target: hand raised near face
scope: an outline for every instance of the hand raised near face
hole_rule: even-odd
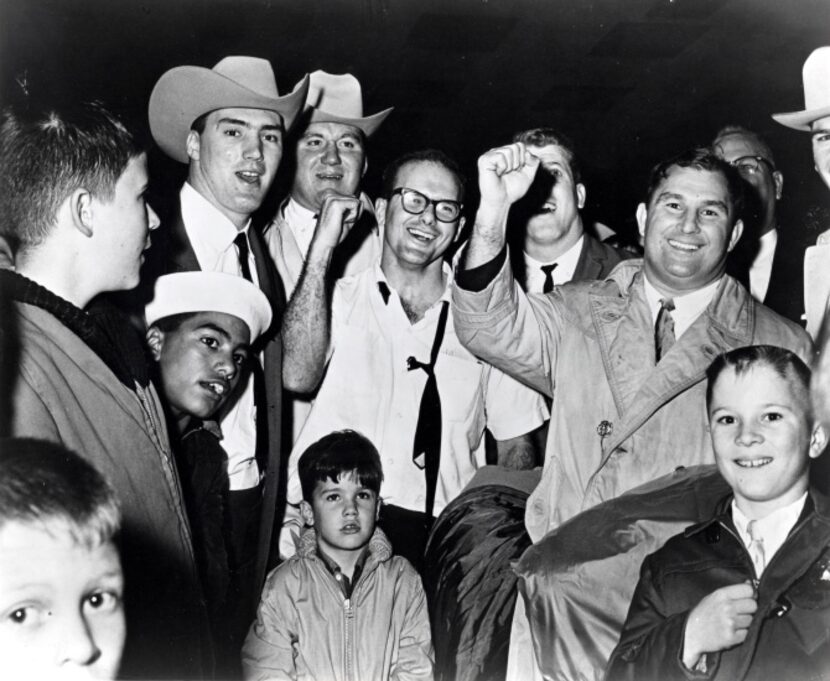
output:
[[[482,204],[512,204],[525,195],[534,179],[540,160],[529,151],[524,143],[520,142],[489,150],[478,159],[479,186]]]
[[[316,248],[334,248],[345,238],[359,217],[361,210],[360,200],[356,197],[338,193],[333,190],[327,190],[323,200],[315,231],[314,241]]]
[[[686,624],[683,655],[683,662],[689,670],[694,667],[702,654],[716,652],[730,648],[743,642],[746,638],[753,615],[757,609],[756,593],[752,583],[743,583],[720,588],[707,595],[691,610]]]

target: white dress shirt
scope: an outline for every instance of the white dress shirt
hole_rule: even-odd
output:
[[[305,208],[292,198],[290,198],[284,208],[284,219],[290,230],[304,258],[307,256],[317,223],[317,215],[312,211]]]
[[[684,295],[672,298],[675,308],[671,313],[675,330],[675,338],[679,339],[682,335],[694,322],[706,308],[713,298],[721,279],[719,279],[702,288]],[[666,297],[662,294],[649,282],[648,277],[644,275],[645,292],[652,318],[652,321],[655,325],[661,307],[660,301]]]
[[[584,242],[584,234],[567,251],[551,262],[539,262],[524,252],[527,293],[543,293],[545,276],[541,269],[543,265],[556,264],[556,268],[551,272],[554,286],[570,282],[573,278],[577,264],[579,260]]]
[[[774,555],[782,546],[801,514],[807,497],[807,491],[799,499],[784,507],[776,510],[764,517],[755,520],[754,532],[763,539],[765,566],[768,566]],[[752,540],[747,529],[750,520],[738,507],[733,498],[732,507],[732,516],[734,524],[742,541],[747,548]],[[761,576],[762,570],[757,576]]]
[[[309,416],[289,458],[288,505],[280,546],[283,556],[293,553],[291,534],[303,526],[295,507],[303,499],[296,464],[308,446],[331,431],[352,428],[369,438],[379,450],[385,475],[380,494],[387,503],[423,513],[425,509],[426,485],[424,472],[412,463],[412,450],[421,399],[427,376],[423,370],[408,370],[406,358],[413,356],[421,362],[429,359],[443,302],[450,299],[451,268],[443,267],[447,285],[443,296],[413,325],[407,316],[396,292],[388,285],[379,265],[337,282],[333,296],[330,356],[327,370]],[[442,445],[434,509],[435,517],[456,497],[485,462],[484,431],[487,426],[497,440],[507,440],[524,434],[540,426],[549,415],[543,397],[500,371],[478,360],[458,341],[450,313],[434,370],[442,404]]]
[[[227,273],[242,276],[238,250],[233,241],[239,232],[232,222],[189,184],[185,182],[180,193],[181,214],[187,236],[202,270]],[[260,475],[255,456],[256,448],[256,410],[254,402],[253,376],[251,375],[238,400],[221,421],[222,445],[228,456],[229,486],[231,490],[250,489],[258,484]],[[254,283],[259,284],[254,258],[249,246],[249,266]],[[250,220],[241,231],[247,234],[250,224]]]
[[[767,294],[771,276],[771,271],[778,239],[778,231],[774,229],[761,236],[759,243],[759,250],[749,270],[750,292],[755,300],[763,302]]]

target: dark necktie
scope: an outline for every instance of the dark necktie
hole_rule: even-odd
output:
[[[667,353],[675,341],[674,321],[671,313],[675,308],[674,304],[672,299],[660,299],[660,309],[658,313],[655,328],[655,338],[656,362],[659,362],[662,357]]]
[[[553,290],[554,284],[552,276],[552,271],[557,267],[557,263],[552,263],[554,264],[542,265],[540,268],[543,273],[545,277],[543,288],[543,293],[547,293]]]
[[[250,254],[246,232],[239,232],[235,238],[234,243],[238,250],[238,255],[242,276],[250,282],[253,282],[249,262],[249,252]]]
[[[407,360],[408,370],[423,369],[428,376],[422,396],[414,439],[413,454],[413,462],[420,468],[425,470],[426,486],[426,505],[425,510],[428,524],[432,519],[440,458],[442,430],[441,402],[434,370],[440,347],[443,340],[448,314],[449,302],[443,301],[429,363],[421,363],[412,355]]]

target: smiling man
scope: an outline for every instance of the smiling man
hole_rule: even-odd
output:
[[[257,343],[251,371],[244,375],[221,416],[222,444],[228,456],[228,522],[236,543],[231,549],[232,588],[238,596],[228,600],[238,609],[227,617],[236,620],[235,634],[220,657],[221,673],[234,675],[243,636],[250,621],[268,568],[273,566],[271,548],[279,485],[282,406],[280,320],[286,302],[283,287],[259,233],[252,225],[252,214],[259,208],[272,184],[283,153],[283,139],[304,102],[309,79],[305,78],[290,95],[279,97],[272,67],[266,60],[243,56],[225,57],[211,69],[195,66],[179,66],[163,74],[153,89],[149,103],[149,123],[155,141],[168,156],[188,165],[187,179],[179,194],[179,209],[167,227],[166,240],[158,248],[166,272],[201,270],[241,276],[256,284],[267,297],[273,310],[272,323]],[[255,383],[259,384],[259,393],[255,401]]]
[[[645,247],[644,259],[621,262],[604,281],[582,282],[555,288],[548,295],[524,295],[513,279],[505,253],[505,225],[510,206],[527,192],[541,161],[520,143],[488,151],[479,160],[479,182],[482,198],[473,231],[453,292],[453,312],[459,339],[474,354],[550,397],[554,398],[542,479],[526,503],[525,526],[534,543],[578,513],[682,467],[714,462],[706,427],[704,371],[718,352],[758,342],[788,347],[809,361],[812,345],[803,330],[755,302],[744,288],[724,272],[727,255],[740,237],[741,184],[735,169],[705,150],[693,150],[659,165],[653,170],[646,201],[637,208],[637,220]],[[603,608],[604,627],[589,617],[582,622],[557,621],[553,632],[537,632],[536,640],[546,640],[546,651],[535,650],[549,674],[552,655],[570,650],[551,663],[569,669],[568,678],[598,676],[615,642],[614,617],[621,627],[627,605],[622,599]],[[535,660],[528,649],[530,638],[519,606],[514,631],[524,626],[525,644],[511,642],[511,677],[533,679],[534,669],[518,669],[519,662]],[[648,540],[625,549],[624,560],[639,560],[669,535],[645,532]],[[591,630],[591,637],[577,632],[584,626]],[[619,591],[627,587],[621,577]]]
[[[464,181],[455,163],[441,152],[430,150],[405,155],[392,163],[384,173],[382,197],[376,201],[377,217],[384,239],[380,262],[359,274],[339,280],[329,305],[325,276],[335,247],[355,219],[360,201],[351,195],[326,197],[301,280],[287,311],[284,325],[286,386],[297,391],[320,390],[290,458],[287,520],[280,546],[285,555],[293,554],[292,530],[298,534],[302,524],[296,507],[302,497],[296,470],[298,459],[307,446],[329,432],[347,427],[359,431],[379,448],[385,472],[384,507],[380,521],[396,552],[408,558],[417,568],[421,564],[430,522],[459,493],[484,461],[484,428],[489,427],[497,441],[501,463],[516,465],[535,456],[526,434],[541,425],[547,413],[541,396],[480,362],[459,345],[449,313],[449,287],[453,273],[443,258],[463,227]]]
[[[391,112],[391,108],[369,116],[363,116],[362,90],[359,81],[350,74],[336,75],[317,70],[309,75],[309,87],[305,104],[306,108],[297,126],[296,142],[293,146],[294,173],[290,193],[280,207],[276,216],[264,233],[268,248],[290,298],[298,283],[325,197],[330,193],[360,197],[361,211],[356,223],[336,249],[328,273],[330,281],[365,270],[379,259],[381,244],[372,204],[359,187],[368,166],[367,151],[368,141]],[[285,432],[291,436],[289,444],[294,444],[308,415],[313,395],[291,394],[291,423],[285,425]]]

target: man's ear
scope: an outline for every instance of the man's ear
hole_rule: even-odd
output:
[[[645,232],[647,220],[647,209],[645,203],[639,203],[635,213],[639,231],[640,237],[645,237]]]
[[[775,196],[776,200],[780,200],[782,196],[783,190],[783,186],[784,182],[782,173],[776,170],[772,174],[773,179],[775,188]]]
[[[303,500],[300,503],[300,512],[302,517],[304,521],[307,526],[314,526],[314,514],[312,506],[307,501]]]
[[[455,234],[453,239],[453,243],[457,242],[460,238],[462,234],[464,226],[465,226],[466,218],[462,216],[459,219],[459,223]]]
[[[156,326],[152,326],[147,330],[146,337],[146,342],[150,350],[153,360],[157,362],[160,361],[160,356],[163,348],[164,340],[164,333]]]
[[[810,442],[809,457],[814,459],[823,453],[827,445],[827,434],[823,426],[819,424],[816,424],[813,429],[812,437]]]
[[[368,168],[368,157],[364,157],[363,169],[361,175],[361,177],[365,176],[366,173]]]
[[[188,157],[193,160],[198,160],[200,156],[200,134],[194,130],[190,130],[187,137],[186,144],[186,149]]]
[[[728,252],[732,251],[735,246],[738,242],[743,232],[744,227],[743,222],[740,218],[735,223],[732,229],[732,233],[730,238],[730,242],[728,246],[727,251]]]
[[[87,189],[79,188],[74,191],[66,200],[69,204],[70,214],[74,225],[85,237],[92,237],[93,233],[93,199],[91,194]]]
[[[386,217],[386,212],[388,205],[387,199],[381,198],[377,198],[374,204],[376,221],[378,228],[380,237],[382,243],[384,238],[385,221]]]
[[[578,183],[576,184],[577,208],[581,211],[584,207],[585,203],[587,194],[587,190],[584,184]]]

